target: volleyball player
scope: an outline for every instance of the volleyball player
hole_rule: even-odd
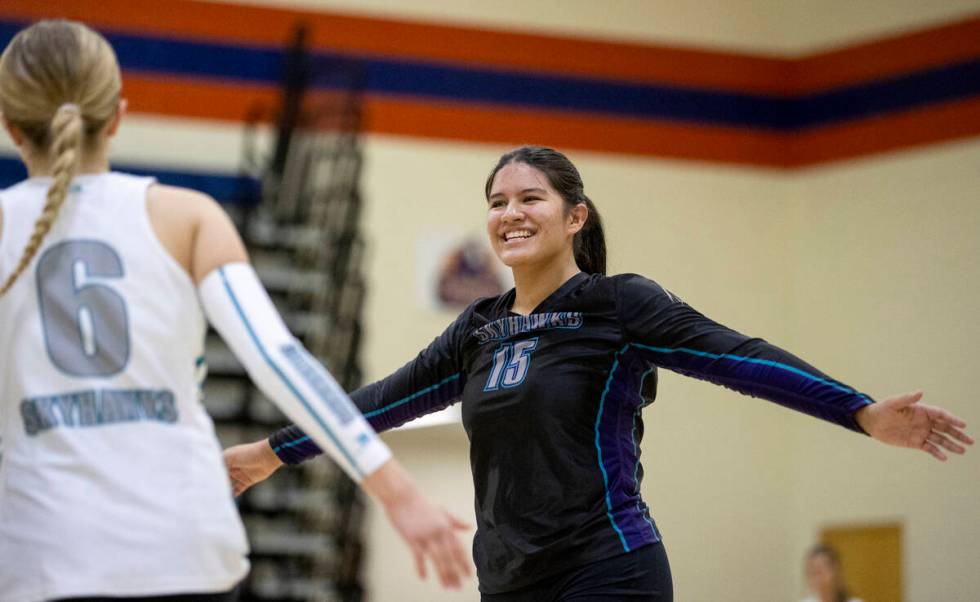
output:
[[[944,461],[946,452],[961,453],[972,440],[962,431],[965,423],[941,409],[920,404],[921,393],[904,394],[878,403],[763,340],[745,336],[712,321],[651,280],[632,274],[605,276],[605,244],[601,221],[575,167],[564,155],[547,148],[523,147],[503,155],[486,181],[487,231],[495,254],[513,270],[515,288],[501,296],[477,300],[412,361],[388,377],[352,393],[353,400],[377,430],[384,430],[461,400],[463,424],[470,441],[478,528],[473,548],[483,600],[520,601],[665,601],[673,599],[670,570],[659,532],[640,495],[639,445],[643,433],[642,408],[653,400],[658,366],[779,403],[891,444],[923,450]],[[241,489],[261,480],[283,463],[294,464],[317,454],[317,445],[298,427],[288,427],[265,440],[225,450],[229,465],[247,468],[236,478]]]
[[[31,177],[0,193],[0,375],[3,455],[0,465],[0,600],[23,602],[58,599],[229,600],[248,569],[246,541],[211,422],[197,398],[207,316],[240,359],[257,385],[381,504],[420,562],[432,561],[444,585],[456,586],[469,570],[466,556],[453,531],[462,525],[423,496],[338,385],[287,331],[249,263],[243,244],[221,208],[209,197],[189,190],[157,185],[151,179],[109,172],[106,145],[119,126],[125,105],[115,55],[103,37],[80,23],[46,20],[19,32],[0,56],[0,104],[4,125],[20,152]]]

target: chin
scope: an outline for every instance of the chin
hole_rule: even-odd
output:
[[[532,259],[521,253],[504,253],[497,256],[505,266],[511,268],[518,267],[534,263]]]

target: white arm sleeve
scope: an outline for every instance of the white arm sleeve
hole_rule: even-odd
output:
[[[244,263],[232,263],[214,270],[199,284],[199,296],[207,318],[239,359],[258,388],[343,468],[357,483],[373,472],[391,457],[391,453],[333,377],[289,332],[251,265]]]

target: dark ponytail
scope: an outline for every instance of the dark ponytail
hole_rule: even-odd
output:
[[[550,184],[565,202],[567,211],[579,204],[585,204],[588,210],[588,218],[580,231],[574,236],[573,247],[575,261],[581,271],[591,274],[606,274],[606,247],[601,216],[593,203],[584,193],[584,185],[577,169],[565,155],[551,148],[532,146],[524,146],[505,153],[490,173],[485,186],[485,196],[489,199],[494,177],[507,164],[517,162],[526,164],[537,169],[547,177]]]

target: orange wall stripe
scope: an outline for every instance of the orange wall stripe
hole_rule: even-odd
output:
[[[960,21],[815,54],[794,60],[742,53],[710,51],[661,45],[646,45],[570,37],[554,36],[319,12],[307,12],[189,0],[171,0],[150,4],[121,0],[2,0],[0,16],[24,20],[60,16],[84,21],[103,28],[266,45],[281,45],[288,39],[293,26],[300,20],[311,23],[314,46],[344,51],[425,60],[446,61],[649,83],[653,82],[771,94],[804,93],[946,64],[980,56],[980,15]]]
[[[702,127],[684,124],[532,110],[500,110],[493,106],[431,102],[405,98],[369,96],[365,100],[365,131],[373,133],[485,143],[516,144],[533,141],[558,146],[600,151],[778,167],[786,163],[785,137],[779,134],[762,133],[734,128]],[[277,105],[279,91],[275,88],[228,82],[217,83],[183,78],[168,81],[128,71],[124,76],[124,94],[133,113],[148,113],[193,118],[241,121],[257,106],[266,107],[265,122],[269,117],[268,109]]]
[[[800,167],[876,154],[891,151],[980,136],[980,98],[972,98],[894,114],[867,119],[852,123],[819,128],[793,136],[786,167]]]
[[[151,4],[118,0],[3,0],[0,10],[2,16],[24,20],[58,17],[80,20],[101,28],[274,45],[284,44],[297,21],[310,23],[314,47],[416,59],[459,62],[644,82],[678,83],[692,86],[773,93],[785,92],[788,60],[742,54],[543,35],[321,12],[308,12],[188,0],[168,0]]]
[[[366,132],[438,139],[513,144],[532,142],[596,151],[710,161],[781,168],[792,168],[980,135],[980,97],[849,123],[823,127],[796,134],[771,133],[738,129],[526,109],[502,111],[491,105],[457,104],[391,97],[370,96],[365,99]],[[280,94],[276,88],[228,82],[183,79],[168,80],[127,72],[124,78],[124,92],[134,113],[152,113],[180,117],[241,121],[257,106],[264,106],[266,122]]]
[[[369,96],[365,100],[365,130],[369,133],[511,145],[532,142],[593,151],[720,162],[778,168],[793,168],[980,135],[980,97],[793,134],[759,132],[739,129],[527,109],[502,111],[490,105],[458,104],[392,97]],[[189,79],[163,80],[128,71],[124,76],[124,95],[129,99],[131,112],[240,122],[257,106],[264,107],[267,122],[280,92],[273,87]]]
[[[223,120],[243,122],[255,106],[264,106],[268,110],[277,106],[281,93],[276,87],[186,78],[174,79],[162,78],[157,74],[148,75],[128,71],[123,74],[123,86],[122,95],[129,101],[129,111],[133,113],[147,113],[178,117]]]
[[[481,107],[416,101],[412,99],[371,97],[367,101],[367,130],[371,132],[419,137],[475,141],[514,145],[531,143],[598,151],[778,167],[785,164],[784,135],[731,128],[693,126],[685,124],[530,110],[511,110],[504,112],[489,106]]]
[[[980,57],[980,15],[957,22],[901,35],[894,36],[804,57],[793,64],[793,89],[801,93],[828,89],[874,79],[900,75],[912,71],[942,66]]]

